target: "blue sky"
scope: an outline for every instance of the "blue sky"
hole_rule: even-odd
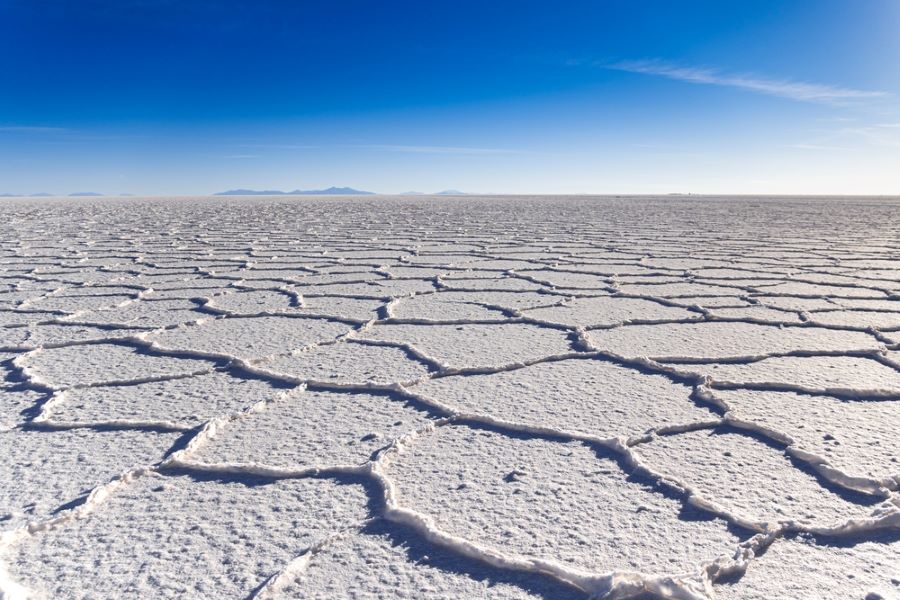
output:
[[[601,1],[391,2],[223,0],[0,0],[0,192],[203,194],[236,187],[285,189],[348,186],[388,193],[451,188],[490,193],[900,193],[900,3],[893,0]]]

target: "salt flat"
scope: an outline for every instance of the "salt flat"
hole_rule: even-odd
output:
[[[705,198],[675,197],[489,197],[3,199],[0,250],[0,589],[4,597],[481,598],[900,599],[900,200],[884,198]]]

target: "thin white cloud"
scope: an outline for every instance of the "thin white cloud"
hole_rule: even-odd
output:
[[[451,154],[476,155],[517,154],[521,152],[509,149],[493,148],[457,147],[450,146],[404,145],[357,145],[351,147],[355,148],[399,152],[425,154]]]
[[[72,130],[60,127],[35,126],[13,125],[6,125],[4,126],[0,126],[0,132],[17,133],[59,133],[68,132]]]
[[[836,137],[853,138],[860,139],[871,145],[894,148],[900,148],[900,138],[895,128],[885,127],[878,125],[873,126],[850,127],[837,130],[832,133]]]
[[[318,145],[296,144],[254,143],[233,144],[234,147],[249,148],[279,149],[292,150],[302,150],[327,148],[327,146]]]
[[[485,155],[522,154],[523,151],[499,148],[462,147],[448,146],[416,145],[374,144],[344,144],[322,145],[286,144],[239,144],[238,147],[249,148],[264,148],[294,150],[321,149],[335,149],[366,150],[392,152],[422,154]]]
[[[680,65],[660,60],[636,60],[602,64],[605,68],[627,72],[664,77],[669,79],[698,84],[731,87],[753,92],[786,98],[798,101],[835,103],[878,98],[887,96],[887,92],[862,90],[830,85],[780,79],[773,79],[745,74],[729,74],[717,69],[702,67]]]
[[[786,146],[790,148],[803,150],[822,151],[848,151],[852,148],[819,144],[803,143],[797,143]]]
[[[879,148],[900,149],[900,127],[895,127],[891,122],[878,124],[859,125],[834,129],[821,129],[809,131],[811,137],[798,143],[789,144],[788,147],[807,150],[863,150],[867,148]]]

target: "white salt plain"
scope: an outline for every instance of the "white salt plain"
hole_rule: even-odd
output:
[[[373,598],[483,598],[900,599],[900,200],[883,198],[498,197],[432,198],[254,198],[4,199],[0,235],[0,592],[4,598]]]

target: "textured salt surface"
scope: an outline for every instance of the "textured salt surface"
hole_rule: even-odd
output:
[[[887,397],[900,398],[900,371],[869,357],[821,356],[802,357],[778,357],[749,362],[697,364],[672,364],[674,368],[681,372],[708,377],[716,384],[777,389],[791,389],[810,393],[824,391],[857,399]]]
[[[881,345],[874,337],[865,333],[819,329],[808,327],[786,327],[738,322],[706,322],[651,325],[638,325],[605,330],[591,331],[588,337],[595,348],[626,357],[680,358],[734,358],[760,356],[776,353],[801,352],[837,352],[849,350],[875,350]]]
[[[264,379],[244,378],[224,372],[211,372],[207,374],[128,385],[112,385],[67,390],[58,394],[44,408],[40,416],[53,423],[62,422],[87,426],[104,422],[113,423],[153,424],[186,429],[200,425],[219,415],[234,413],[275,396],[280,389]]]
[[[29,431],[13,430],[0,432],[0,453],[4,458],[0,471],[0,480],[6,482],[0,489],[0,522],[8,529],[10,518],[17,526],[22,519],[30,520],[48,517],[53,510],[88,493],[95,486],[105,483],[124,472],[138,466],[158,462],[177,440],[177,435],[130,431],[95,431],[78,429],[66,431]]]
[[[341,322],[322,319],[298,319],[263,316],[252,318],[218,319],[203,325],[151,334],[146,339],[162,349],[199,353],[212,356],[234,357],[251,360],[281,353],[286,353],[318,343],[333,340],[349,331],[350,327]]]
[[[246,597],[735,598],[900,598],[900,284],[897,200],[674,198],[383,198],[6,200],[0,249],[0,597]]]
[[[538,360],[548,355],[561,354],[572,350],[566,332],[543,328],[528,324],[513,323],[509,324],[475,324],[427,325],[387,324],[374,326],[363,334],[364,339],[411,345],[437,362],[450,368],[469,368],[501,366]]]
[[[763,442],[736,432],[712,430],[702,430],[660,437],[634,448],[641,462],[655,472],[664,473],[705,498],[713,498],[729,512],[754,522],[765,523],[792,521],[815,526],[828,526],[866,515],[868,510],[823,487],[812,475],[796,467],[782,451]],[[765,480],[765,486],[759,485],[759,480]]]
[[[498,580],[496,573],[468,565],[468,572],[461,573],[457,570],[463,566],[457,558],[437,549],[423,550],[420,546],[396,541],[389,536],[373,532],[368,535],[344,536],[325,546],[290,580],[286,580],[277,596],[285,598],[311,598],[325,600],[337,598],[397,598],[407,600],[418,600],[424,598],[498,598],[521,599],[546,597],[567,598],[579,598],[572,590],[559,589],[544,582],[536,584],[521,578],[518,587],[507,578]],[[453,569],[442,568],[448,561]]]
[[[900,474],[900,459],[896,431],[897,420],[900,415],[900,400],[870,401],[857,401],[838,398],[832,396],[744,390],[716,391],[716,397],[727,404],[730,409],[729,415],[734,422],[750,427],[757,426],[788,436],[796,448],[827,458],[828,462],[848,474],[888,480]]]
[[[302,469],[332,465],[361,465],[392,440],[420,429],[427,421],[427,413],[383,395],[305,391],[286,395],[264,411],[253,413],[242,420],[227,426],[211,441],[194,455],[195,460],[207,463],[251,463]]]
[[[21,369],[24,376],[33,382],[39,382],[55,388],[90,385],[112,381],[126,382],[147,379],[171,377],[208,371],[212,366],[209,362],[197,360],[175,360],[166,357],[142,354],[127,346],[108,344],[92,344],[81,346],[72,346],[34,351],[14,360],[13,364]]]
[[[401,347],[397,347],[348,342],[342,342],[329,345],[324,345],[266,361],[257,364],[258,369],[283,377],[303,381],[313,380],[324,383],[341,384],[378,384],[385,385],[395,382],[403,382],[416,380],[428,374],[429,370],[427,365],[417,360]]]
[[[479,415],[505,422],[521,424],[534,428],[547,428],[603,438],[641,434],[653,429],[675,424],[680,425],[714,420],[717,415],[706,408],[697,406],[690,398],[693,390],[688,386],[675,383],[662,376],[644,373],[602,361],[570,359],[533,365],[525,368],[491,374],[434,378],[411,388],[412,392],[436,403],[441,403],[458,413]]]
[[[578,298],[557,307],[540,308],[529,310],[526,314],[534,318],[576,326],[603,326],[638,321],[698,319],[702,316],[684,309],[660,304],[642,299],[603,297],[595,298]]]
[[[555,559],[578,568],[599,572],[636,571],[657,574],[689,572],[692,566],[730,552],[739,542],[721,520],[679,520],[680,504],[630,480],[615,461],[581,444],[518,438],[496,432],[459,426],[443,427],[396,459],[387,472],[397,486],[399,504],[432,516],[439,528],[493,548],[534,558]],[[491,504],[485,504],[484,497],[491,497]]]
[[[66,525],[43,532],[16,546],[12,572],[19,581],[50,597],[232,597],[245,595],[280,571],[286,563],[329,534],[358,524],[366,518],[366,497],[361,487],[313,479],[278,481],[234,481],[196,480],[191,478],[146,476],[138,479],[108,499],[102,507],[74,526]]]
[[[814,598],[824,600],[843,600],[853,598],[868,600],[889,600],[897,597],[900,578],[900,539],[877,535],[872,541],[856,541],[841,543],[824,539],[817,543],[815,539],[799,538],[781,541],[771,546],[763,555],[756,558],[744,577],[735,583],[717,586],[716,597],[725,600],[769,600],[773,598]]]

